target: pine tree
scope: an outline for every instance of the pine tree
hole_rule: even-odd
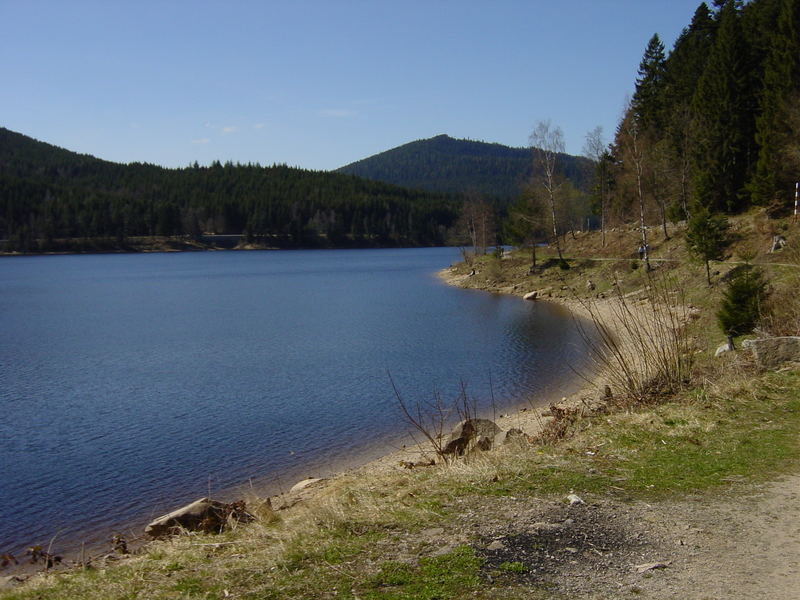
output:
[[[703,73],[716,32],[716,25],[706,4],[702,2],[696,10],[689,26],[684,29],[676,41],[666,61],[665,68],[664,102],[665,134],[667,140],[672,168],[675,174],[677,193],[669,209],[675,220],[688,219],[691,188],[692,149],[695,143],[695,129],[692,122],[690,106],[697,84]]]
[[[752,108],[748,100],[752,91],[747,88],[747,54],[742,34],[735,0],[726,0],[720,10],[718,17],[718,31],[702,76],[699,81],[692,100],[693,125],[696,131],[693,157],[695,198],[702,204],[713,210],[735,210],[741,207],[740,194],[747,179],[749,165],[748,154],[751,137]]]
[[[761,317],[764,310],[768,296],[767,283],[761,271],[745,265],[745,268],[737,269],[730,278],[724,292],[720,308],[716,314],[719,325],[728,338],[729,345],[732,346],[732,340],[734,336],[743,335],[752,331]]]
[[[707,206],[702,205],[692,208],[692,216],[687,225],[686,242],[689,252],[696,258],[705,264],[708,284],[711,285],[710,265],[710,260],[722,260],[726,249],[730,244],[730,239],[728,234],[729,226],[726,218],[722,215],[711,213]]]
[[[664,46],[657,33],[650,38],[639,67],[636,88],[632,101],[632,105],[635,116],[640,126],[644,129],[651,129],[660,130],[663,123],[663,112],[665,77],[665,61]]]
[[[779,10],[763,72],[763,84],[756,126],[755,140],[758,145],[758,156],[754,175],[749,187],[754,204],[767,205],[772,202],[776,194],[783,190],[788,191],[792,180],[791,173],[787,173],[781,158],[781,148],[785,142],[787,107],[791,94],[797,87],[797,81],[800,74],[800,44],[798,26],[800,22],[800,0],[779,0]]]

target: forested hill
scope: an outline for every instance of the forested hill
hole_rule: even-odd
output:
[[[415,141],[341,167],[340,172],[411,188],[450,193],[466,193],[475,192],[484,196],[508,200],[518,196],[524,184],[531,179],[533,163],[531,150],[527,148],[514,148],[495,143],[455,139],[446,135],[440,135],[433,138]],[[577,188],[586,190],[590,184],[593,171],[592,163],[587,159],[564,154],[559,156],[559,169]]]
[[[442,245],[459,212],[456,202],[443,194],[415,191],[339,173],[310,171],[279,165],[268,167],[215,162],[210,166],[193,166],[181,169],[168,169],[146,163],[119,164],[75,153],[0,127],[0,250],[36,251],[62,248],[64,240],[112,238],[120,248],[133,236],[183,236],[196,239],[204,233],[245,235],[248,241],[280,247]]]

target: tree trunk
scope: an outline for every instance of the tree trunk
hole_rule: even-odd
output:
[[[604,203],[601,198],[600,216],[601,232],[601,242],[603,248],[606,244],[605,233],[605,216]]]
[[[553,235],[557,250],[558,255],[561,262],[563,262],[563,257],[561,249],[557,227],[556,207],[554,194],[553,194],[552,190],[548,190],[550,195],[550,202],[552,223]]]
[[[665,241],[669,240],[670,238],[668,234],[667,222],[666,215],[666,207],[663,202],[659,202],[659,207]]]
[[[649,260],[649,252],[645,222],[645,212],[644,199],[642,187],[642,176],[641,157],[635,158],[637,177],[637,187],[640,211],[640,225],[642,245],[645,251],[644,257],[647,272],[651,270],[651,266]],[[636,142],[634,137],[634,151],[635,157],[637,152],[636,147]]]

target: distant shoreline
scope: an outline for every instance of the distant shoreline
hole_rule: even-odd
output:
[[[322,240],[316,244],[293,244],[284,240],[272,239],[270,243],[258,241],[246,241],[243,235],[235,234],[207,234],[198,238],[149,236],[131,237],[122,242],[111,238],[75,238],[54,241],[46,248],[33,251],[0,250],[0,257],[77,255],[88,254],[133,254],[189,252],[238,251],[310,250],[388,249],[434,247],[457,247],[444,245],[419,245],[372,243],[366,240],[347,244],[327,244]],[[0,248],[7,244],[8,240],[0,240]]]

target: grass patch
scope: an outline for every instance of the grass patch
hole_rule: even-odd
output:
[[[695,391],[678,400],[652,408],[588,418],[576,423],[578,430],[571,438],[556,446],[533,448],[487,456],[483,462],[468,468],[453,469],[443,477],[454,494],[565,496],[571,492],[589,495],[613,494],[631,498],[651,499],[671,495],[703,492],[734,481],[762,481],[796,465],[800,457],[800,372],[770,373],[715,393]]]
[[[482,561],[477,557],[472,549],[466,546],[462,546],[449,553],[438,557],[420,558],[418,566],[397,562],[387,562],[382,565],[378,573],[370,578],[366,587],[359,596],[368,599],[398,599],[433,600],[463,597],[481,584],[479,573]]]

